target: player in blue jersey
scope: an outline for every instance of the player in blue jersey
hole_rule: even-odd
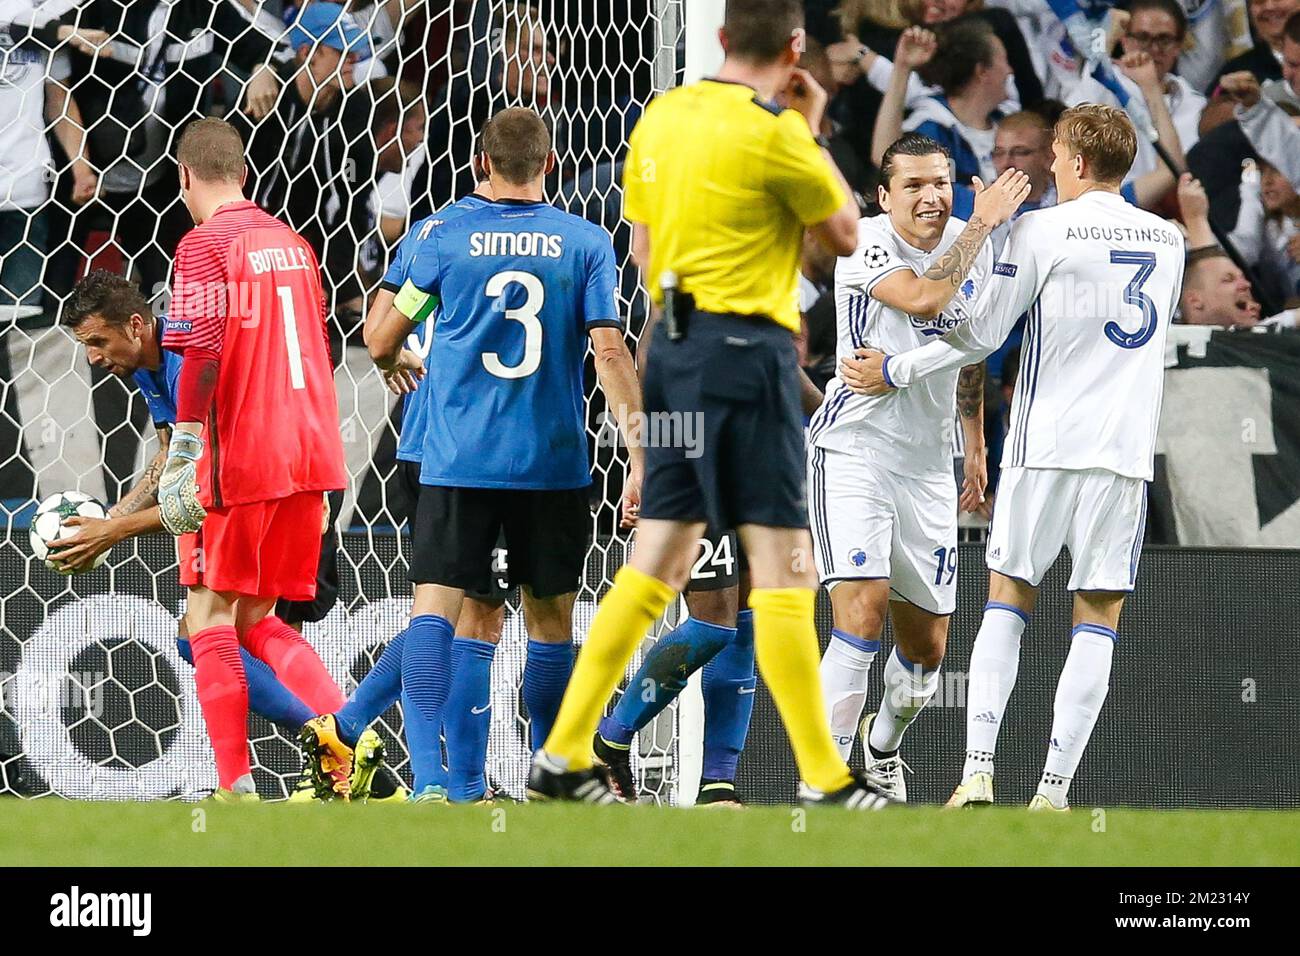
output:
[[[70,518],[66,523],[80,527],[77,535],[51,543],[51,559],[69,574],[89,570],[97,556],[129,537],[164,531],[157,503],[158,479],[167,456],[172,427],[176,419],[175,395],[181,357],[160,347],[166,317],[155,318],[147,301],[132,282],[112,273],[97,269],[76,283],[61,320],[85,347],[89,363],[119,377],[132,379],[142,394],[157,433],[158,451],[136,484],[108,511],[108,519]],[[283,685],[267,664],[240,648],[248,686],[250,709],[269,721],[295,733],[314,714],[291,690]],[[377,799],[394,793],[394,783],[388,776],[374,777],[383,753],[380,739],[372,733],[358,747],[353,773],[354,790],[360,782],[362,799],[369,793],[372,781],[379,782],[374,791]],[[321,578],[333,572],[335,580],[317,589],[328,599],[308,607],[295,601],[298,617],[286,612],[287,623],[322,619],[337,596],[336,544],[332,534],[323,536]],[[178,651],[187,662],[193,663],[184,618],[179,622]]]
[[[337,714],[318,716],[309,722],[305,758],[312,761],[353,746],[366,727],[401,697],[405,724],[422,723],[415,735],[436,740],[440,734],[441,712],[450,686],[440,682],[430,700],[402,693],[402,664],[408,633],[423,633],[430,625],[422,616],[413,616],[409,626],[388,642],[379,658]],[[399,366],[383,375],[390,389],[403,398],[396,467],[398,481],[409,502],[405,520],[413,525],[427,412],[425,403],[429,389],[422,372],[429,358],[433,323],[428,323],[408,336]],[[396,249],[362,328],[365,341],[388,312],[407,277],[419,249],[430,241],[434,230],[465,212],[480,208],[490,202],[490,186],[476,159],[477,190],[414,224]],[[493,574],[485,591],[468,593],[457,626],[456,635],[494,645],[499,642],[504,616],[505,587],[498,574]],[[444,802],[447,798],[447,774],[437,747],[410,754],[416,787],[411,802]],[[436,642],[440,660],[450,660],[451,638]],[[500,552],[493,555],[492,566],[499,568],[504,560]]]
[[[455,631],[466,591],[485,588],[490,575],[489,560],[498,532],[503,530],[510,556],[508,578],[520,587],[529,636],[529,669],[542,656],[555,679],[530,697],[526,670],[525,693],[534,745],[543,741],[562,698],[572,657],[572,606],[582,575],[591,520],[583,368],[590,339],[598,380],[623,430],[640,414],[640,392],[615,300],[617,276],[611,239],[602,229],[545,203],[542,183],[556,163],[544,122],[530,109],[507,109],[493,116],[482,133],[482,159],[494,201],[435,227],[418,252],[392,310],[368,338],[371,356],[384,371],[414,366],[401,347],[413,329],[437,313],[429,359],[427,411],[411,572],[416,587],[412,617],[429,624],[421,635],[408,632],[402,663],[402,684],[417,703],[451,680],[442,714],[452,800],[475,800],[484,792],[485,729],[490,719],[489,676],[494,645],[456,636],[449,661],[437,651]],[[625,522],[633,519],[638,506],[642,459],[640,447],[630,448],[631,470],[622,495]],[[407,734],[413,751],[434,752],[437,740]]]

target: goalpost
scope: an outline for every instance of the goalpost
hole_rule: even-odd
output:
[[[725,0],[689,0],[686,11],[685,44],[686,51],[685,82],[690,83],[715,72],[723,61],[723,52],[717,37],[718,29],[723,23],[725,11]]]
[[[26,527],[36,502],[56,492],[80,489],[112,505],[131,484],[157,449],[152,426],[135,388],[88,366],[84,349],[56,321],[67,293],[55,276],[71,234],[52,234],[44,260],[44,303],[0,312],[0,494],[0,745],[0,794],[105,799],[193,798],[217,783],[190,669],[176,651],[176,622],[184,604],[171,540],[162,534],[119,543],[100,570],[67,579],[32,560]],[[362,7],[357,15],[386,59],[359,66],[359,85],[384,72],[419,78],[436,75],[493,109],[523,101],[518,78],[547,68],[503,48],[509,32],[535,37],[552,57],[549,116],[557,131],[556,149],[566,176],[552,201],[611,230],[620,258],[620,307],[635,336],[647,310],[621,225],[620,167],[628,130],[650,96],[712,72],[722,60],[716,35],[725,7],[721,0],[545,0],[531,12],[512,0],[471,0],[466,19],[439,33],[437,17],[416,43],[391,41],[377,19],[380,5]],[[350,481],[341,506],[340,600],[326,618],[304,630],[344,689],[349,691],[404,622],[411,597],[404,573],[411,543],[403,531],[404,505],[391,472],[399,409],[375,372],[357,331],[335,314],[336,388]],[[681,700],[645,731],[633,761],[645,792],[663,803],[693,803],[700,773],[703,721],[698,674]],[[527,634],[517,604],[511,603],[493,669],[493,711],[487,775],[508,794],[522,797],[529,755],[520,688]],[[624,460],[609,438],[593,383],[590,423],[595,451],[592,538],[586,580],[574,611],[575,637],[585,637],[596,602],[622,561],[628,539],[614,528]],[[254,717],[249,725],[258,785],[265,797],[288,794],[300,769],[293,733]],[[373,291],[387,255],[378,239],[382,213],[403,215],[402,189],[422,180],[409,170],[394,184],[390,175],[371,199],[375,217],[365,234],[350,234]],[[157,62],[179,67],[149,79],[176,96],[172,78],[207,68],[184,58],[202,46],[156,17],[134,47],[161,50]],[[196,107],[226,116],[243,106],[233,95],[247,78],[225,62],[214,65],[222,80],[200,94],[226,89],[226,101],[206,99]],[[428,144],[427,164],[437,171],[468,169],[454,136]],[[406,771],[399,707],[393,707],[378,722],[395,769]],[[100,265],[121,272],[132,258],[113,235],[125,220],[110,216]],[[28,217],[70,228],[67,201],[56,191]],[[423,97],[431,121],[460,102],[425,86]],[[326,267],[326,293],[339,306],[347,281]],[[130,165],[140,144],[127,137],[116,159]],[[275,23],[262,13],[246,29],[274,32]],[[111,116],[85,115],[91,134]],[[684,611],[681,601],[667,616],[671,625]],[[508,21],[521,8],[523,27]]]

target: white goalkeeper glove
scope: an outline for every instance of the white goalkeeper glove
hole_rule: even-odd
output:
[[[158,499],[162,522],[167,531],[176,536],[198,531],[207,513],[199,502],[196,472],[196,463],[204,450],[204,440],[198,435],[178,428],[173,430],[168,449],[168,456],[159,481]]]

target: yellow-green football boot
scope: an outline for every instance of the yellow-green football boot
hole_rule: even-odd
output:
[[[313,718],[303,725],[299,735],[299,740],[304,760],[304,773],[310,775],[314,798],[322,801],[339,800],[348,801],[351,795],[351,776],[354,750],[343,741],[333,714],[325,714]]]

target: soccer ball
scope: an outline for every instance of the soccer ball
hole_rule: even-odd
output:
[[[107,513],[103,505],[91,496],[77,491],[64,491],[50,496],[40,503],[29,530],[29,539],[33,554],[52,570],[59,571],[49,560],[49,543],[64,538],[71,537],[77,533],[77,527],[66,527],[63,523],[66,519],[77,516],[89,518],[107,518]],[[109,554],[106,550],[95,561],[93,567],[97,568],[104,563]]]

